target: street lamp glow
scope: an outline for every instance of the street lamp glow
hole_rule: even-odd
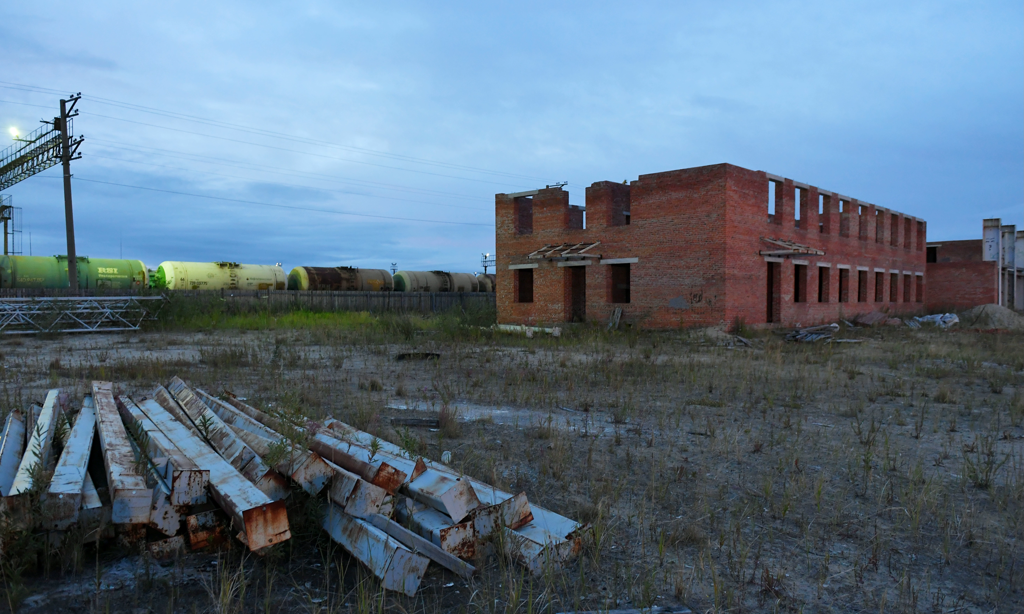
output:
[[[17,138],[18,136],[18,130],[17,128],[12,126],[12,127],[8,128],[10,133],[13,138]]]

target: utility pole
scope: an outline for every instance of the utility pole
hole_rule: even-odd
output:
[[[66,225],[69,287],[73,290],[78,290],[79,286],[77,271],[77,261],[75,241],[71,185],[70,163],[73,153],[71,149],[69,120],[79,114],[73,108],[81,96],[77,94],[70,99],[60,99],[60,107],[61,117],[54,119],[55,128],[59,128],[61,143],[61,160],[63,167],[63,179]]]

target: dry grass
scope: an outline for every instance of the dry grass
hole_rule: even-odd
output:
[[[230,563],[243,576],[214,578],[207,589],[161,588],[210,611],[245,583],[245,612],[286,607],[318,612],[376,612],[397,604],[407,612],[537,612],[685,603],[697,611],[1010,611],[1024,598],[1024,335],[861,330],[866,342],[841,346],[784,344],[772,333],[752,334],[755,347],[734,349],[710,344],[704,335],[570,330],[560,339],[497,336],[455,324],[399,319],[358,329],[168,332],[139,335],[127,344],[119,336],[35,341],[0,348],[8,366],[0,376],[4,409],[39,398],[47,386],[67,385],[80,395],[87,378],[104,374],[137,393],[176,374],[214,393],[229,388],[256,403],[315,418],[329,414],[434,458],[451,449],[454,466],[505,489],[525,490],[532,501],[592,524],[584,554],[565,570],[531,578],[499,556],[483,564],[482,574],[467,584],[442,574],[429,575],[415,600],[385,595],[311,526],[269,559]],[[392,400],[441,412],[442,427],[437,433],[392,429],[386,417],[418,413],[384,408]],[[394,361],[397,351],[437,351],[440,361]],[[316,515],[310,503],[294,503],[294,514]],[[487,414],[487,407],[514,408],[510,414]]]

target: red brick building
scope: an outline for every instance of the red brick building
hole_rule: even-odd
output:
[[[1024,231],[1017,231],[1014,225],[1003,225],[999,218],[983,220],[983,239],[935,242],[927,244],[926,278],[929,284],[928,311],[965,310],[978,305],[993,304],[1024,310]]]
[[[648,328],[714,325],[742,321],[749,325],[809,325],[876,310],[905,313],[921,312],[925,299],[925,221],[789,179],[725,164],[644,175],[628,184],[598,182],[586,189],[586,209],[568,204],[568,193],[559,188],[496,195],[497,299],[499,323],[537,325],[590,320],[607,321],[618,307],[624,319]]]

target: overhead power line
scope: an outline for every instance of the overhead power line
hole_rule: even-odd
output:
[[[110,106],[218,127],[290,141],[322,146],[420,164],[533,181],[550,181],[544,178],[446,162],[343,144],[335,142],[305,137],[208,118],[95,96],[87,95],[86,99]],[[26,91],[60,92],[59,91],[29,85],[0,81],[0,87],[6,86],[12,89],[20,89]]]
[[[348,212],[335,210],[293,205],[287,205],[242,199],[222,197],[126,184],[84,178],[76,175],[75,179],[79,181],[156,192],[229,202],[276,208],[324,213],[329,214],[398,221],[405,221],[453,225],[489,227],[493,227],[493,223],[479,223],[412,218],[396,216],[386,216]]]
[[[89,113],[93,117],[99,117],[112,120],[158,128],[171,131],[242,144],[332,160],[360,164],[382,168],[468,181],[506,186],[511,185],[506,182],[478,179],[449,175],[422,170],[397,167],[370,162],[320,154],[254,142],[236,139],[154,124],[99,114]],[[521,185],[517,187],[530,187]]]
[[[91,138],[91,142],[100,143],[109,148],[149,155],[154,152],[161,156],[193,162],[199,162],[237,168],[290,176],[303,177],[343,184],[349,184],[364,187],[373,187],[405,192],[433,195],[484,202],[480,197],[423,188],[418,188],[396,184],[366,180],[306,171],[283,171],[277,166],[228,159],[140,145],[127,145],[123,143],[100,138]]]
[[[475,211],[490,211],[486,208],[462,206],[442,203],[435,203],[404,198],[384,196],[370,193],[359,193],[347,190],[332,189],[306,185],[269,181],[263,179],[255,180],[251,178],[215,172],[190,169],[143,161],[132,160],[99,154],[91,153],[89,157],[112,160],[124,163],[138,164],[181,171],[189,173],[195,173],[237,179],[245,181],[257,181],[261,184],[326,192],[346,194],[426,205],[461,209]]]

